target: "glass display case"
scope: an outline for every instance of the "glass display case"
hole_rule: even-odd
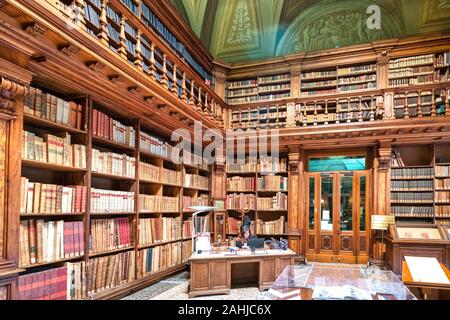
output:
[[[417,299],[395,274],[387,270],[382,270],[377,267],[347,266],[321,265],[293,265],[286,267],[266,294],[264,299],[273,300],[387,300],[413,300]]]
[[[437,258],[439,262],[445,264],[448,268],[450,261],[450,239],[448,233],[442,225],[423,224],[393,224],[389,226],[389,234],[386,238],[387,251],[386,258],[386,263],[394,273],[401,274],[402,270],[402,264],[405,256],[432,257]]]

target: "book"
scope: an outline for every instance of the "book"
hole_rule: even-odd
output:
[[[179,240],[182,238],[181,221],[181,217],[175,218],[170,218],[165,217],[161,218],[143,218],[139,219],[139,245],[147,245],[156,244],[160,242],[163,242]]]
[[[94,253],[104,252],[117,249],[129,247],[133,244],[133,236],[132,225],[129,218],[117,218],[115,219],[92,219],[91,224],[89,238],[89,252]]]
[[[133,192],[108,190],[92,188],[91,191],[91,213],[134,213],[135,193]]]
[[[142,213],[149,212],[149,213],[154,212],[179,212],[179,197],[168,197],[164,196],[150,195],[140,194],[139,197],[140,204],[140,208]]]
[[[123,124],[102,112],[98,110],[94,109],[93,114],[93,135],[98,137],[122,144],[131,147],[135,147],[136,133],[134,128]]]
[[[138,277],[142,278],[148,275],[163,271],[169,268],[177,266],[182,264],[182,247],[181,242],[177,242],[164,245],[157,246],[141,250],[138,253],[137,263],[138,271]]]
[[[112,175],[121,176],[131,178],[135,178],[136,168],[136,158],[129,156],[125,154],[120,154],[109,152],[102,152],[96,149],[92,149],[92,172],[107,174]]]

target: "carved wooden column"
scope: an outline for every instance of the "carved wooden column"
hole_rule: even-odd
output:
[[[376,177],[374,182],[375,198],[374,214],[382,215],[386,215],[390,214],[390,172],[392,149],[391,144],[391,140],[386,141],[380,141],[378,151],[378,158],[375,159],[375,173]]]
[[[201,92],[202,94],[202,89],[199,85],[198,90],[198,99],[196,111],[201,112],[202,110],[202,97]]]
[[[125,27],[125,23],[127,19],[124,15],[122,15],[120,23],[120,33],[119,31],[120,46],[117,51],[122,58],[127,59],[126,46],[126,42]]]
[[[216,160],[212,167],[211,188],[212,200],[212,204],[220,209],[214,210],[214,240],[217,240],[219,234],[223,235],[222,236],[222,240],[226,239],[226,230],[227,218],[225,206],[226,194],[226,183],[225,158],[223,154],[217,154],[219,153],[223,153],[224,149],[220,150],[216,150]]]
[[[186,88],[187,90],[186,83],[186,73],[184,72],[182,73],[181,88],[182,90],[181,95],[181,99],[187,103],[188,103],[187,97],[187,93]]]
[[[110,0],[102,0],[101,3],[101,13],[99,17],[100,27],[101,29],[99,34],[97,35],[100,40],[104,45],[108,45],[108,36],[107,23],[108,25],[107,19],[106,8],[109,1]]]
[[[302,238],[304,223],[304,197],[305,193],[304,182],[304,172],[302,155],[297,149],[296,151],[289,153],[288,192],[288,228],[287,232],[288,234],[289,248],[296,252],[299,256],[304,254],[304,247],[302,244]]]
[[[156,71],[155,54],[155,47],[156,47],[154,43],[152,42],[150,46],[150,61],[149,72],[151,76],[155,79],[156,79]]]
[[[0,287],[9,299],[17,299],[17,275],[21,271],[18,267],[19,256],[20,199],[19,193],[21,186],[21,149],[23,130],[23,111],[24,97],[30,93],[27,87],[31,81],[31,73],[0,58],[0,181]]]

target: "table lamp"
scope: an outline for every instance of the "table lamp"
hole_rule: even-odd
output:
[[[196,250],[196,244],[194,240],[196,227],[195,222],[196,222],[195,217],[199,214],[204,212],[208,212],[217,209],[217,207],[213,206],[192,206],[188,208],[191,209],[195,211],[192,216],[193,221],[191,229],[192,233],[192,239],[193,251],[191,252],[195,252]],[[202,234],[203,233],[205,232],[205,226],[203,226]]]

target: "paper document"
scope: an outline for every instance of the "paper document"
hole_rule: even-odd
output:
[[[436,258],[420,257],[416,257],[404,256],[414,282],[439,283],[446,284],[450,284],[450,282],[444,271]]]

